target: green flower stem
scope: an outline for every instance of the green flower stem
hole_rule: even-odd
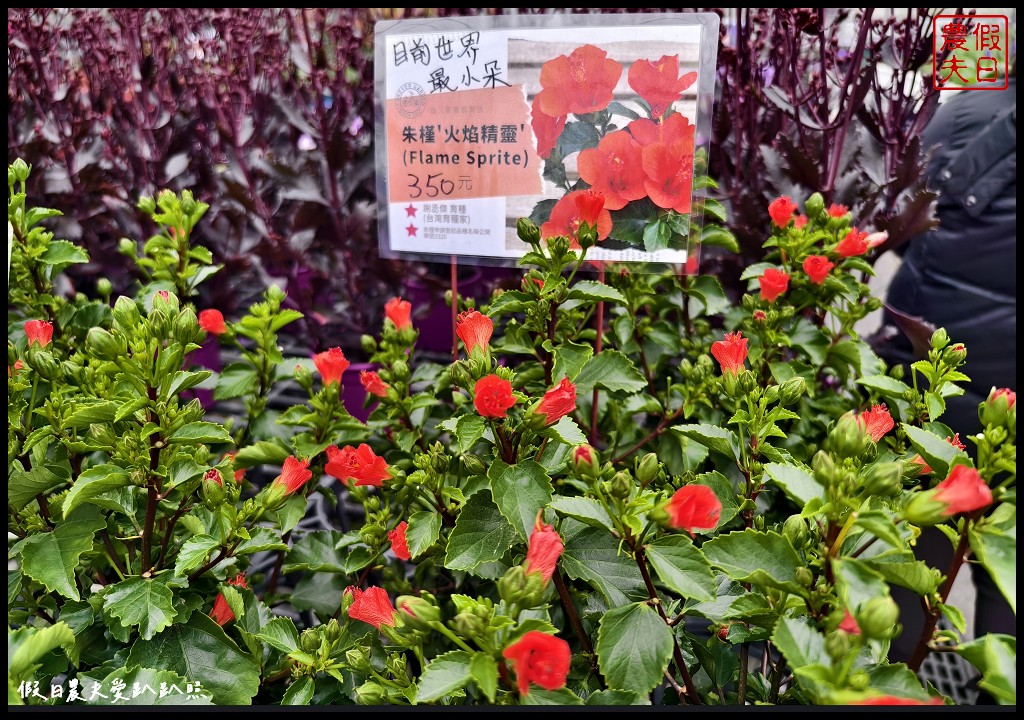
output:
[[[829,549],[828,554],[831,558],[837,556],[843,542],[851,530],[858,516],[858,512],[854,511],[849,514],[845,523],[835,540]]]
[[[433,621],[431,626],[462,649],[473,654],[475,652],[471,646],[470,646],[452,632],[452,631],[439,621]]]

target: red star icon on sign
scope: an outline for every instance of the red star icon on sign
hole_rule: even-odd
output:
[[[411,223],[405,229],[407,230],[408,236],[412,237],[417,236],[417,232],[418,228]]]
[[[407,217],[416,217],[417,209],[411,204],[404,208],[407,215]]]

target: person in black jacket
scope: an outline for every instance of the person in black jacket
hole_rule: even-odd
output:
[[[887,305],[900,313],[923,319],[936,327],[945,327],[952,342],[966,344],[968,356],[963,371],[972,378],[963,396],[947,399],[947,412],[941,420],[964,438],[981,430],[977,408],[994,386],[1016,389],[1016,81],[1014,67],[1007,90],[960,93],[939,108],[923,135],[923,146],[932,150],[928,171],[930,187],[940,192],[937,205],[938,229],[912,239],[906,248],[903,261],[888,290]],[[976,637],[993,631],[1015,635],[1016,616],[980,564],[973,567],[978,594],[975,624]],[[906,659],[912,651],[924,618],[918,602],[905,597],[900,603],[904,631],[893,647],[893,659]],[[895,330],[894,316],[888,313],[882,331],[890,330],[886,344],[876,348],[889,363],[908,365],[921,357],[915,357],[909,340]],[[934,531],[919,538],[918,555],[945,573],[953,553],[949,541]]]

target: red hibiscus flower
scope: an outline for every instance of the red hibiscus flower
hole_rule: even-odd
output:
[[[931,698],[925,701],[907,698],[903,698],[887,695],[876,697],[854,702],[853,705],[868,706],[933,706],[944,705],[944,702],[939,698]]]
[[[835,264],[830,262],[827,257],[819,255],[810,255],[804,260],[803,265],[804,272],[808,275],[812,283],[821,285]]]
[[[52,340],[53,328],[52,322],[36,320],[30,320],[24,323],[24,331],[29,346],[36,342],[42,348],[48,346]]]
[[[723,374],[730,374],[737,375],[739,371],[743,369],[744,362],[748,354],[748,339],[744,338],[740,332],[726,333],[723,340],[712,343],[711,354],[720,363]]]
[[[391,476],[388,465],[383,457],[377,456],[369,445],[362,443],[357,449],[349,446],[340,449],[332,445],[327,448],[328,461],[325,466],[325,472],[343,482],[354,478],[356,486],[369,486],[380,487],[385,480],[390,480]]]
[[[542,577],[545,584],[549,581],[555,571],[558,560],[564,548],[561,538],[551,525],[542,524],[538,515],[537,523],[530,536],[528,549],[525,561],[525,570],[526,574],[539,573]]]
[[[312,472],[308,469],[310,464],[309,460],[300,460],[293,456],[290,456],[284,461],[281,474],[275,479],[274,484],[285,487],[285,494],[290,495],[302,487],[306,482],[312,478]]]
[[[976,469],[961,465],[957,465],[950,472],[949,476],[936,486],[935,500],[943,503],[947,506],[943,514],[949,516],[961,513],[968,513],[988,507],[993,501],[993,496],[991,490],[982,478]]]
[[[527,632],[518,640],[503,651],[504,657],[512,661],[516,675],[519,690],[522,695],[527,695],[531,682],[547,690],[556,690],[564,687],[571,660],[571,652],[567,642],[552,635],[533,630]]]
[[[340,383],[344,372],[350,365],[343,352],[339,347],[333,347],[324,352],[316,354],[313,358],[314,364],[321,375],[324,386],[336,383]]]
[[[642,152],[643,168],[646,175],[645,189],[652,202],[659,207],[685,214],[690,212],[693,171],[693,156],[694,148],[692,138],[666,143],[654,143],[643,148]]]
[[[828,215],[834,218],[841,218],[845,216],[849,213],[849,209],[846,205],[832,203],[827,211]]]
[[[769,204],[768,211],[773,223],[779,228],[783,228],[787,227],[798,207],[796,203],[788,196],[780,196],[774,200]]]
[[[474,350],[479,347],[483,350],[487,350],[493,331],[493,321],[487,316],[482,314],[475,310],[461,312],[458,318],[456,333],[466,347],[467,354],[472,355]]]
[[[407,534],[408,523],[403,520],[393,529],[388,532],[388,538],[391,543],[393,552],[399,559],[408,561],[411,557],[407,542]]]
[[[710,530],[715,528],[719,520],[722,508],[721,503],[715,494],[709,487],[701,485],[688,485],[678,489],[666,505],[669,516],[669,526],[686,530],[692,537],[695,530]]]
[[[363,621],[380,630],[381,626],[395,627],[395,611],[387,593],[383,588],[372,586],[363,591],[355,587],[351,586],[345,589],[345,593],[351,593],[354,598],[349,608],[348,613],[351,619]]]
[[[858,256],[862,255],[868,251],[869,245],[867,240],[868,234],[855,228],[851,228],[840,243],[836,246],[835,250],[839,256],[845,258]]]
[[[222,592],[218,593],[210,613],[210,617],[221,626],[223,626],[235,618],[235,616]],[[228,585],[244,588],[248,587],[244,574],[240,573],[232,580],[227,581]]]
[[[794,227],[799,230],[804,228],[808,224],[809,220],[806,215],[801,214],[797,216],[794,220]]]
[[[610,214],[607,208],[602,208],[595,216],[584,217],[576,199],[589,191],[577,190],[567,194],[560,199],[552,210],[548,221],[541,226],[541,233],[543,238],[562,236],[569,237],[575,243],[580,224],[585,221],[592,224],[596,224],[598,233],[598,240],[605,240],[612,230],[612,222]]]
[[[688,118],[680,113],[676,113],[656,122],[646,118],[640,118],[630,122],[627,129],[642,148],[657,143],[671,143],[685,141],[693,142],[696,128],[690,123]]]
[[[516,402],[510,382],[492,374],[482,378],[475,383],[474,390],[474,404],[481,417],[498,419],[506,417],[508,409],[512,407]]]
[[[641,199],[646,195],[644,169],[642,163],[641,147],[629,133],[620,130],[610,133],[602,138],[596,148],[588,148],[581,151],[578,157],[578,166],[580,177],[604,196],[604,206],[609,210],[620,210],[630,201]]]
[[[411,303],[396,297],[389,300],[385,305],[385,314],[387,319],[391,321],[398,331],[412,326],[411,319]]]
[[[917,454],[908,462],[920,466],[919,475],[930,474],[934,471],[923,458],[921,455]]]
[[[621,76],[622,68],[618,62],[607,58],[607,52],[592,45],[586,45],[576,49],[568,56],[562,55],[547,62],[541,67],[540,81],[542,89],[535,99],[535,105],[546,115],[555,118],[570,114],[585,114],[605,109],[611,102],[614,89]]]
[[[787,291],[790,277],[788,273],[775,268],[769,268],[758,278],[761,291],[761,298],[770,303],[774,303],[776,299]]]
[[[865,427],[868,434],[875,443],[879,442],[885,434],[894,428],[894,421],[885,404],[883,403],[872,407],[871,409],[860,413],[858,417]]]
[[[574,384],[564,377],[557,386],[547,391],[534,411],[544,417],[544,426],[550,426],[576,409],[576,390]]]
[[[199,313],[198,322],[201,328],[208,333],[219,336],[227,331],[227,327],[222,313],[216,309],[205,309]]]
[[[547,159],[555,148],[566,123],[566,116],[552,117],[544,113],[539,109],[538,98],[535,97],[531,109],[531,125],[537,140],[537,150],[540,157]]]
[[[662,116],[670,105],[681,97],[682,92],[691,86],[697,79],[697,72],[691,72],[679,77],[679,66],[678,55],[664,56],[654,64],[648,60],[640,60],[632,64],[628,73],[628,83],[651,107],[653,116],[658,117]]]
[[[360,381],[366,391],[371,394],[381,397],[385,397],[390,386],[382,380],[376,371],[360,371]]]
[[[842,630],[848,633],[858,635],[862,633],[856,620],[849,611],[844,609],[844,617],[838,626],[838,629]]]

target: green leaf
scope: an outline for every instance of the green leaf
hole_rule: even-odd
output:
[[[832,564],[836,579],[836,583],[843,606],[850,609],[854,616],[858,615],[859,608],[875,597],[889,597],[889,589],[879,573],[875,572],[865,561],[859,559],[845,558],[835,558]]]
[[[872,376],[862,377],[856,381],[860,384],[874,390],[879,394],[887,399],[903,401],[906,401],[905,394],[912,389],[906,384],[899,380],[885,375],[870,375]]]
[[[165,396],[174,396],[199,385],[212,376],[212,372],[207,370],[197,371],[188,371],[182,370],[176,372],[169,383]]]
[[[646,252],[656,252],[668,248],[670,242],[672,238],[672,229],[670,224],[659,218],[647,224],[644,229],[642,237],[644,244],[644,248]]]
[[[303,313],[292,309],[279,309],[271,323],[271,332],[276,332],[287,325],[304,317]]]
[[[982,672],[982,678],[978,685],[989,692],[1001,705],[1016,705],[1016,637],[998,634],[990,634],[967,643],[960,644],[955,650]]]
[[[9,503],[19,510],[23,509],[26,505],[34,500],[37,494],[47,495],[51,491],[66,484],[68,478],[55,472],[50,467],[39,464],[27,471],[15,470],[9,474],[8,491]]]
[[[627,302],[621,292],[613,287],[600,282],[584,280],[576,283],[571,289],[568,294],[567,299],[580,299],[592,301],[611,301],[626,304]]]
[[[274,617],[262,627],[256,635],[261,640],[278,650],[287,654],[299,649],[299,636],[293,621],[287,617]]]
[[[880,664],[867,668],[869,679],[868,688],[895,697],[928,700],[932,696],[923,688],[919,679],[905,664],[898,663],[890,665]]]
[[[814,477],[811,473],[798,466],[775,463],[769,463],[764,465],[765,474],[784,491],[786,495],[801,507],[807,505],[812,499],[819,498],[824,499],[824,488]]]
[[[470,673],[481,692],[487,697],[489,702],[494,702],[497,689],[498,677],[498,670],[497,663],[491,655],[477,651],[472,657],[470,663]]]
[[[611,519],[603,505],[595,499],[582,497],[566,497],[556,496],[548,506],[563,516],[567,516],[592,527],[609,530],[613,527]]]
[[[734,235],[724,228],[716,225],[705,225],[702,230],[700,242],[701,245],[710,245],[722,247],[732,253],[739,253],[740,251],[738,243]]]
[[[235,556],[241,556],[270,550],[279,551],[284,551],[288,550],[288,546],[283,542],[280,534],[271,528],[261,526],[250,532],[250,537],[242,542],[235,550]]]
[[[802,596],[806,591],[796,580],[796,570],[804,565],[788,540],[776,532],[760,532],[749,528],[718,536],[704,543],[701,549],[710,563],[724,571],[733,580],[780,588]]]
[[[933,470],[936,477],[945,477],[954,458],[958,456],[966,457],[965,453],[959,450],[943,438],[928,431],[903,423],[902,426],[913,446]]]
[[[674,425],[671,430],[700,443],[713,451],[734,459],[738,459],[739,455],[737,438],[732,431],[716,426],[704,424]]]
[[[524,706],[567,706],[584,705],[583,700],[573,692],[566,688],[561,688],[557,690],[548,690],[532,685],[527,695],[521,696],[520,700],[520,704]]]
[[[672,632],[655,610],[645,603],[633,603],[608,610],[600,621],[596,651],[601,672],[610,688],[648,693],[660,683],[673,651],[673,641]]]
[[[33,627],[23,627],[13,632],[9,630],[8,641],[8,678],[17,682],[30,679],[38,663],[58,647],[69,648],[75,643],[75,637],[70,627],[64,622],[58,622],[53,625],[41,628]]]
[[[552,376],[555,381],[559,381],[563,377],[567,377],[571,382],[576,379],[583,368],[593,355],[593,347],[586,344],[577,344],[570,342],[565,342],[554,349],[554,362]]]
[[[241,652],[220,626],[203,613],[194,611],[187,623],[174,624],[151,639],[139,639],[132,646],[125,666],[130,669],[140,667],[171,671],[187,679],[200,681],[204,689],[211,692],[213,703],[227,705],[249,704],[259,688],[260,673],[258,664]]]
[[[436,701],[464,687],[471,680],[470,654],[460,650],[446,653],[435,658],[424,670],[417,689],[416,698],[416,703],[424,703]]]
[[[555,439],[565,444],[573,446],[583,444],[587,442],[586,437],[572,418],[567,415],[560,419],[554,424],[542,431],[541,435]]]
[[[218,375],[214,392],[214,400],[220,400],[231,399],[245,396],[254,392],[258,385],[258,376],[256,370],[247,363],[233,363],[224,368]]]
[[[708,275],[701,275],[694,279],[690,287],[686,291],[700,301],[704,308],[703,313],[707,316],[717,315],[726,311],[731,307],[731,302],[724,292],[718,279]]]
[[[613,392],[636,393],[647,386],[647,382],[629,358],[615,350],[605,350],[590,359],[577,376],[576,387],[578,395],[586,395],[597,387]]]
[[[209,535],[197,535],[186,541],[182,546],[176,558],[174,574],[178,576],[184,576],[198,568],[206,561],[212,550],[221,544],[219,540]]]
[[[717,471],[699,474],[695,479],[695,483],[711,488],[722,505],[722,510],[717,527],[722,527],[736,516],[739,511],[736,492],[726,477]],[[687,438],[681,438],[687,442],[692,442]],[[695,442],[695,447],[703,447]],[[771,447],[765,445],[761,447]]]
[[[299,611],[311,610],[323,618],[329,617],[337,611],[341,603],[344,589],[350,584],[349,580],[342,574],[321,572],[322,573],[307,573],[296,585],[289,599],[290,604]]]
[[[646,695],[631,691],[617,690],[601,690],[593,693],[587,697],[585,704],[589,706],[612,706],[635,705],[649,705],[650,703]]]
[[[905,546],[905,542],[892,517],[880,510],[859,511],[854,522],[854,527],[865,529],[879,539],[895,548],[901,549]]]
[[[973,525],[969,531],[969,543],[972,551],[1001,591],[1016,614],[1016,529],[1015,525],[1004,533],[991,526],[984,526],[979,530]]]
[[[53,531],[30,536],[12,547],[11,552],[21,557],[23,574],[43,584],[49,592],[56,592],[69,599],[79,600],[79,593],[75,583],[75,572],[81,555],[93,548],[94,533],[106,524],[99,517],[88,520],[67,521],[57,526]]]
[[[646,547],[646,553],[651,565],[663,583],[671,589],[684,597],[700,601],[707,601],[714,598],[717,588],[717,582],[710,565],[701,552],[687,537],[680,535],[671,535],[660,538]]]
[[[618,554],[619,544],[607,531],[587,526],[567,518],[560,527],[564,540],[564,551],[558,565],[573,579],[585,581],[598,590],[610,605],[622,605],[646,595],[644,584],[636,564],[631,557]]]
[[[535,525],[538,513],[552,501],[552,486],[546,471],[540,464],[532,460],[527,460],[513,465],[509,465],[496,458],[486,473],[490,481],[493,499],[503,515],[507,518],[523,540],[528,540]]]
[[[292,683],[287,690],[282,698],[281,703],[282,706],[305,706],[309,705],[313,698],[315,689],[315,681],[310,676],[303,676]]]
[[[196,422],[186,424],[167,437],[167,443],[210,444],[220,443],[233,444],[231,436],[221,425],[207,422]]]
[[[415,560],[435,544],[439,536],[441,525],[441,517],[439,513],[432,511],[418,511],[409,516],[406,537],[410,555]]]
[[[85,250],[66,240],[51,240],[41,258],[42,262],[47,265],[56,266],[54,273],[69,265],[89,262],[89,256]]]
[[[201,678],[185,678],[171,671],[137,667],[130,669],[121,667],[96,682],[101,689],[106,690],[106,697],[98,696],[86,704],[97,706],[179,706],[183,705],[196,706],[212,705],[209,692],[202,684],[191,696],[188,692],[189,683],[196,680],[203,682]],[[124,684],[120,699],[109,690],[115,682]],[[160,697],[160,691],[162,687],[168,690],[164,697]],[[170,691],[171,687],[177,687],[181,692]]]
[[[118,619],[122,627],[128,629],[138,626],[141,638],[148,640],[172,623],[177,613],[173,606],[173,596],[169,587],[158,579],[145,579],[141,577],[131,577],[116,584],[108,586],[103,593],[103,608],[110,615]]]
[[[285,574],[297,571],[316,572],[345,573],[345,565],[342,552],[336,549],[343,536],[342,532],[334,531],[320,530],[307,533],[295,541],[286,557],[282,570]]]
[[[779,621],[772,635],[772,642],[785,658],[790,668],[793,669],[820,662],[831,664],[829,655],[826,649],[824,636],[819,632],[804,618],[785,617]]]
[[[92,467],[81,473],[64,499],[63,504],[63,512],[66,517],[78,507],[92,500],[109,491],[130,485],[130,479],[123,468],[112,464],[105,464]]]
[[[459,417],[456,422],[454,434],[458,440],[458,453],[465,454],[471,451],[476,442],[482,437],[486,429],[486,422],[481,416],[474,414],[469,414]]]
[[[941,576],[924,562],[913,559],[913,555],[909,553],[905,556],[894,556],[885,555],[864,559],[867,566],[880,575],[889,583],[913,590],[916,594],[925,596],[937,591]]]
[[[119,403],[112,401],[101,401],[85,405],[81,405],[68,417],[64,423],[66,427],[77,429],[86,428],[93,423],[109,423],[113,421],[120,407]]]
[[[472,571],[482,564],[499,560],[512,545],[516,538],[517,532],[494,503],[489,492],[481,491],[470,496],[461,510],[455,526],[448,539],[445,562],[445,566],[450,569]]]
[[[258,441],[254,445],[240,449],[234,458],[235,464],[239,467],[249,467],[262,464],[281,465],[292,454],[289,449],[271,441]]]

